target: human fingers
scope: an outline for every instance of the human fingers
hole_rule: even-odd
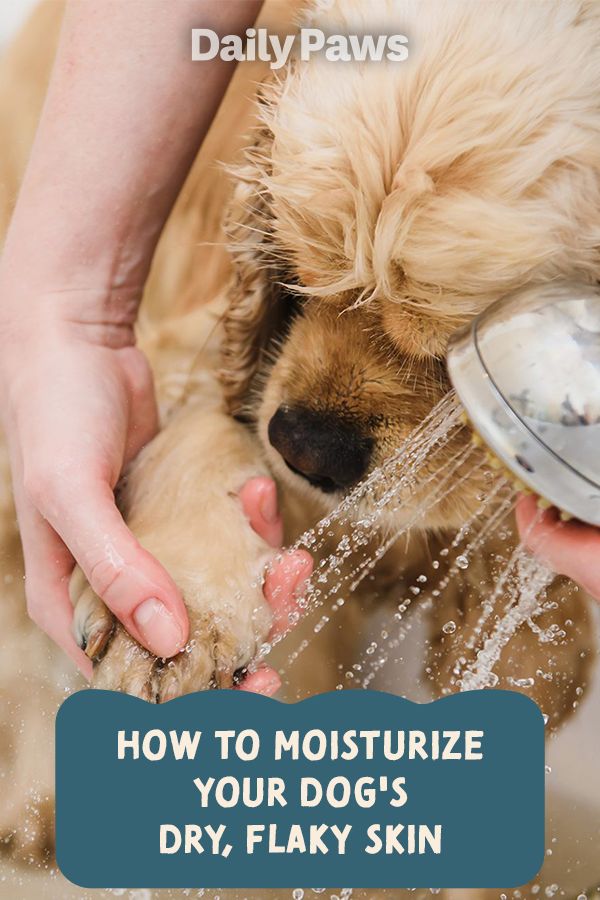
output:
[[[313,559],[306,550],[297,550],[292,552],[285,552],[282,557],[274,561],[267,571],[263,588],[265,597],[272,608],[273,620],[270,637],[280,637],[290,631],[299,620],[303,612],[299,602],[303,596],[306,584],[313,570]]]
[[[255,672],[249,673],[237,689],[261,694],[265,696],[272,696],[278,691],[281,686],[281,679],[275,670],[270,667],[265,666],[260,668]]]
[[[283,540],[283,522],[278,510],[276,485],[273,479],[263,476],[258,476],[247,481],[240,491],[239,496],[245,513],[253,529],[272,547],[280,547]]]
[[[575,520],[567,522],[561,521],[557,510],[552,508],[542,512],[538,509],[536,498],[532,496],[522,496],[517,503],[516,511],[517,523],[520,535],[526,546],[536,555],[545,561],[556,572],[570,577],[596,598],[600,600],[600,530]]]
[[[189,628],[186,610],[179,591],[166,571],[155,558],[142,547],[127,527],[115,503],[113,492],[109,484],[87,472],[83,476],[73,473],[67,478],[58,479],[50,472],[29,480],[26,490],[29,499],[60,537],[83,570],[91,586],[122,623],[132,636],[156,655],[165,658],[173,656],[185,646]]]
[[[87,679],[91,679],[92,665],[86,654],[77,646],[71,630],[73,611],[68,591],[69,580],[74,564],[73,558],[61,540],[33,506],[27,503],[21,492],[16,492],[16,502],[25,566],[25,589],[28,613],[31,618],[74,662]]]

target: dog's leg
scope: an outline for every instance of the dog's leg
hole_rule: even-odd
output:
[[[235,673],[251,661],[270,630],[270,612],[262,594],[261,574],[269,549],[246,522],[237,493],[251,476],[267,474],[256,443],[249,431],[217,408],[208,409],[201,404],[182,409],[140,455],[127,474],[121,492],[121,505],[127,522],[143,546],[160,560],[182,591],[190,619],[190,635],[187,649],[165,665],[139,646],[114,619],[86,584],[79,571],[74,577],[71,591],[76,603],[74,629],[91,658],[99,656],[107,644],[106,651],[95,668],[94,682],[97,687],[122,690],[152,700],[162,701],[186,692],[214,686],[231,687]]]

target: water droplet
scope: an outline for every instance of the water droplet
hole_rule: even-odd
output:
[[[535,683],[535,679],[531,678],[525,678],[511,679],[513,685],[519,687],[532,687]]]
[[[446,634],[452,634],[456,632],[457,625],[454,621],[451,620],[443,625],[442,631]]]
[[[304,896],[304,890],[300,888],[298,888],[293,890],[292,895],[293,900],[303,900]]]
[[[458,568],[463,570],[468,568],[469,564],[467,557],[463,555],[456,556],[455,562]]]

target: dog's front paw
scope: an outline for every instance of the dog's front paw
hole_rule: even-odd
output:
[[[76,602],[73,627],[81,645],[95,662],[93,681],[94,687],[125,692],[153,702],[163,702],[186,693],[215,687],[224,688],[232,687],[238,674],[255,658],[270,629],[271,615],[260,584],[239,586],[224,585],[217,590],[206,583],[185,583],[186,578],[179,578],[178,583],[182,590],[190,621],[189,640],[184,650],[170,660],[159,660],[138,644],[112,616],[102,602],[86,584]]]

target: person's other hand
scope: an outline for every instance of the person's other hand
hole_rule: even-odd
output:
[[[549,509],[541,513],[538,508],[536,498],[532,496],[522,496],[518,501],[516,509],[517,524],[521,538],[532,552],[549,565],[553,571],[571,578],[597,599],[600,600],[600,529],[590,526],[578,521],[561,522],[557,509]]]
[[[9,449],[16,507],[24,553],[28,612],[33,620],[70,655],[87,678],[91,676],[91,664],[71,635],[72,606],[68,594],[69,579],[76,559],[94,590],[138,641],[161,658],[172,656],[186,644],[188,633],[187,615],[180,593],[165,569],[135,540],[116,507],[113,491],[125,464],[135,456],[157,429],[157,416],[151,372],[143,354],[134,346],[132,326],[124,317],[109,324],[101,317],[83,322],[55,315],[55,298],[31,305],[31,311],[0,320],[0,400]]]
[[[313,569],[313,561],[308,551],[298,550],[287,553],[267,572],[263,588],[265,596],[273,611],[273,622],[270,638],[281,637],[291,629],[290,613],[301,612],[297,602],[303,596],[303,589]],[[245,484],[240,493],[243,509],[253,528],[265,541],[275,548],[281,545],[283,537],[283,525],[277,510],[276,486],[272,478],[258,477],[250,480]],[[240,689],[271,696],[279,689],[281,682],[276,671],[267,666],[262,666],[254,672],[249,673],[242,683]],[[265,510],[269,513],[266,517]]]

